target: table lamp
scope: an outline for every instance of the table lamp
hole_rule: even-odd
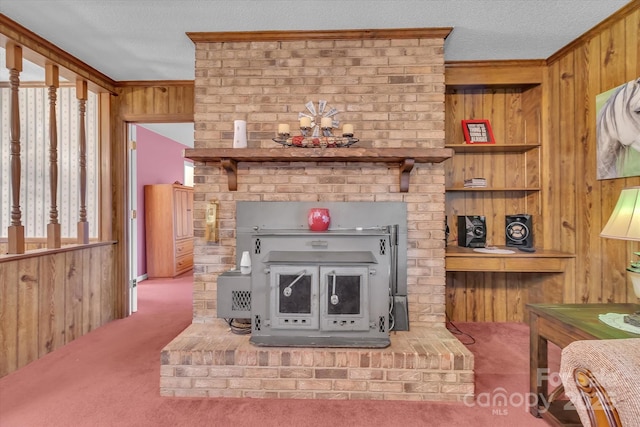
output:
[[[620,195],[616,205],[606,225],[600,234],[601,237],[624,240],[640,241],[640,186],[624,188]],[[635,295],[640,299],[640,261],[631,261],[631,264],[626,268],[631,279]],[[624,317],[624,321],[635,326],[640,326],[640,312],[635,313]],[[634,254],[640,256],[640,251]]]

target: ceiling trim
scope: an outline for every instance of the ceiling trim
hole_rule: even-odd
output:
[[[186,32],[187,36],[195,43],[204,42],[244,42],[257,41],[261,42],[270,41],[328,40],[373,39],[407,39],[438,38],[445,39],[452,31],[453,27],[439,27],[437,28],[413,28],[391,29],[345,30],[303,30],[227,32]]]

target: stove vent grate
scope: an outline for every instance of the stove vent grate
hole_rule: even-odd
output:
[[[380,255],[385,255],[387,250],[387,240],[385,239],[380,239]]]
[[[260,331],[261,329],[261,319],[260,315],[255,315],[253,324],[255,332],[256,331]]]
[[[232,307],[231,310],[234,311],[251,311],[251,291],[232,291],[231,302]]]

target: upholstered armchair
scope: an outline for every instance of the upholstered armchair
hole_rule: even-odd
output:
[[[573,342],[562,350],[560,372],[566,395],[575,406],[584,427],[620,426],[631,427],[640,426],[640,338],[601,340],[587,340]]]

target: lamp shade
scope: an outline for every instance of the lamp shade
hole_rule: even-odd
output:
[[[606,225],[600,234],[601,237],[626,240],[640,240],[640,187],[623,188],[616,205]]]

